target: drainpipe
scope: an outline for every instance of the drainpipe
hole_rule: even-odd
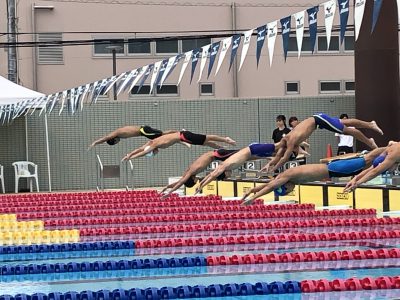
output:
[[[237,62],[237,57],[235,57],[233,64],[233,97],[237,98],[238,96],[238,82],[237,75],[238,77]],[[232,2],[231,7],[231,17],[232,21],[231,28],[234,33],[236,33],[237,28],[236,21],[236,6],[235,2]]]
[[[9,44],[7,51],[8,51],[8,79],[13,82],[17,83],[17,66],[16,43],[16,7],[15,0],[7,0],[8,33],[7,40]]]

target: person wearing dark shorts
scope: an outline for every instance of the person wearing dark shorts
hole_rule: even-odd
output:
[[[345,119],[341,120],[337,118],[334,118],[322,113],[319,113],[312,116],[299,123],[291,132],[282,139],[286,149],[283,155],[277,163],[271,167],[271,171],[275,171],[288,161],[295,146],[299,146],[304,141],[310,137],[311,135],[317,128],[324,129],[337,133],[341,133],[352,136],[367,145],[372,149],[378,148],[373,138],[367,138],[363,133],[355,128],[365,128],[373,130],[383,135],[382,131],[378,126],[375,121],[368,122],[356,119]]]
[[[163,199],[167,198],[169,195],[178,189],[183,185],[190,188],[194,186],[199,179],[196,175],[203,171],[214,161],[224,161],[234,154],[240,150],[229,150],[221,148],[206,152],[193,162],[178,181],[170,184],[163,188],[160,193]],[[218,178],[218,180],[223,180],[227,176],[226,173],[222,173]]]
[[[89,149],[99,144],[106,143],[110,145],[116,145],[121,139],[144,136],[149,139],[154,139],[164,135],[179,132],[175,130],[170,130],[164,131],[158,130],[146,125],[143,126],[126,126],[118,128],[97,140],[92,143],[89,147]]]
[[[221,142],[226,143],[231,145],[235,145],[237,143],[229,137],[224,137],[216,135],[208,135],[199,134],[184,130],[181,131],[161,136],[152,140],[151,140],[142,146],[134,150],[126,155],[123,160],[135,159],[146,155],[148,156],[152,156],[158,153],[159,149],[165,149],[177,143],[184,143],[194,145],[199,145],[211,147],[217,149],[222,147],[216,143]]]

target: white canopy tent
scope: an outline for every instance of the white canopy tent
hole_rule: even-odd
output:
[[[44,94],[37,92],[22,86],[14,83],[1,76],[0,77],[0,107],[6,105],[11,105],[18,104],[19,102],[33,99],[45,96]],[[51,191],[51,178],[50,165],[49,146],[48,129],[47,116],[45,113],[45,123],[46,145],[47,155],[48,173],[49,187],[49,191]],[[26,159],[29,160],[28,156],[29,152],[28,143],[28,133],[27,118],[25,115],[26,149]],[[27,109],[34,106],[32,103],[32,106],[27,105]],[[37,108],[45,108],[45,105],[43,106],[35,107]]]

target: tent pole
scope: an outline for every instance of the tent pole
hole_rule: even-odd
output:
[[[50,160],[49,145],[48,125],[47,114],[47,111],[45,111],[45,125],[46,143],[47,161],[48,172],[48,176],[49,192],[53,191],[52,190],[51,179]],[[46,108],[41,108],[44,109],[46,110]]]
[[[29,161],[29,153],[28,136],[28,126],[27,115],[25,115],[25,138],[26,154],[26,161]]]

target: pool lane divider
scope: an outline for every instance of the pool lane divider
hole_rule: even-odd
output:
[[[52,264],[47,263],[41,264],[28,264],[6,265],[0,266],[0,275],[4,276],[34,274],[65,273],[78,272],[132,270],[137,269],[171,268],[182,267],[203,267],[227,265],[236,265],[290,263],[325,261],[384,259],[400,258],[400,249],[396,248],[390,249],[379,249],[357,250],[351,251],[347,250],[326,252],[327,251],[311,252],[281,253],[236,255],[230,256],[210,256],[206,257],[202,256],[186,257],[179,258],[137,259],[131,260],[83,262],[56,263]]]
[[[143,289],[135,288],[127,290],[123,289],[91,291],[83,291],[81,292],[71,291],[64,293],[57,292],[48,294],[40,293],[36,293],[31,295],[23,294],[19,294],[14,296],[6,295],[1,295],[0,300],[60,300],[64,299],[71,300],[85,300],[108,299],[112,300],[145,299],[177,299],[221,297],[247,296],[277,294],[293,294],[323,292],[342,291],[372,290],[395,289],[400,288],[400,276],[395,277],[383,276],[376,278],[372,277],[329,280],[324,279],[318,280],[289,281],[283,282],[276,281],[271,283],[263,282],[258,282],[254,284],[248,283],[214,284],[206,286],[200,285],[191,286],[186,285],[175,287],[165,287],[159,288],[151,287]]]

